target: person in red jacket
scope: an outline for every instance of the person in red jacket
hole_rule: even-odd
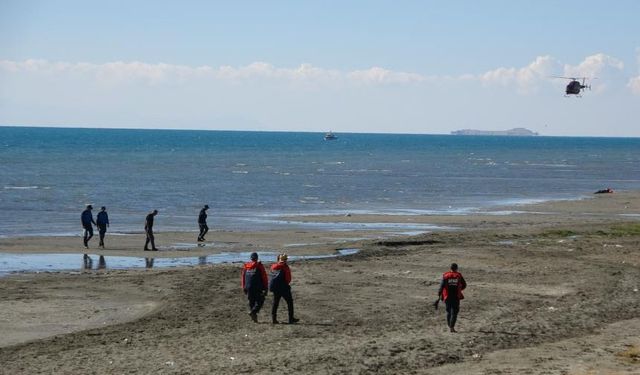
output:
[[[283,253],[278,256],[278,262],[271,266],[271,278],[269,284],[269,290],[273,293],[274,297],[272,308],[272,324],[279,324],[277,317],[277,311],[281,297],[286,301],[288,308],[288,320],[289,324],[295,324],[300,320],[294,317],[294,307],[290,284],[291,280],[291,272],[287,262],[288,258],[287,254]]]
[[[462,292],[466,287],[466,283],[461,273],[458,272],[458,266],[456,263],[452,263],[449,271],[444,273],[440,285],[438,293],[439,298],[445,302],[447,315],[447,323],[451,332],[456,332],[455,326],[460,306],[460,300],[465,299]]]
[[[264,303],[267,292],[268,282],[268,278],[264,267],[261,262],[258,261],[258,254],[254,251],[250,256],[251,261],[244,264],[242,271],[241,283],[243,291],[247,295],[249,302],[250,316],[253,322],[258,323],[257,316]]]

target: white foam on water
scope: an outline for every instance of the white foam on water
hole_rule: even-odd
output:
[[[299,247],[317,245],[321,245],[324,243],[293,243],[291,244],[285,244],[284,247]]]
[[[500,210],[498,211],[478,211],[479,214],[481,214],[493,216],[506,216],[520,214],[528,214],[547,215],[551,215],[555,213],[553,212],[548,212],[530,211],[508,210]]]
[[[397,232],[393,234],[402,235],[411,236],[415,236],[423,234],[430,233],[426,231],[405,231],[403,232]]]
[[[253,218],[246,218],[247,221],[268,223],[273,225],[277,225],[307,228],[313,228],[330,231],[374,230],[393,231],[422,230],[430,231],[439,230],[451,230],[456,228],[444,226],[420,223],[410,223],[380,222],[371,223],[363,222],[309,222],[289,220],[272,220]]]
[[[493,205],[522,206],[525,205],[530,205],[548,202],[565,201],[575,201],[593,198],[585,195],[580,195],[575,197],[558,197],[536,198],[514,198],[499,200],[492,202]]]

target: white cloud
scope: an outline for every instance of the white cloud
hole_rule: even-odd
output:
[[[566,77],[573,77],[577,79],[584,78],[587,85],[591,86],[591,82],[595,79],[598,79],[597,85],[594,85],[594,91],[598,92],[602,92],[606,89],[608,80],[614,79],[616,74],[624,69],[624,64],[620,59],[600,53],[594,55],[588,56],[581,62],[577,65],[573,66],[568,64],[564,65],[563,75]]]
[[[348,73],[347,76],[352,81],[372,84],[381,83],[379,84],[398,83],[409,83],[422,82],[427,80],[427,77],[415,73],[397,72],[392,71],[379,67],[374,67],[364,70],[359,70]]]
[[[282,81],[287,81],[292,83],[309,82],[323,83],[334,82],[338,82],[344,78],[342,73],[336,70],[331,70],[315,67],[310,64],[302,64],[295,68],[278,68],[270,64],[263,62],[257,62],[241,67],[223,66],[219,68],[207,67],[210,78],[228,81],[238,81],[258,79],[262,79]]]
[[[613,57],[600,53],[587,57],[576,66],[561,63],[551,56],[538,56],[530,63],[523,67],[501,67],[479,74],[465,74],[454,77],[444,75],[440,76],[430,76],[409,72],[395,71],[379,67],[349,71],[326,69],[307,64],[292,68],[281,68],[265,62],[256,62],[243,66],[191,66],[160,63],[152,64],[135,61],[131,62],[116,61],[99,64],[85,63],[52,62],[45,60],[34,60],[16,61],[0,60],[0,71],[13,75],[23,74],[40,74],[52,76],[73,75],[84,78],[93,78],[102,86],[116,86],[126,84],[143,84],[152,86],[189,84],[208,80],[235,83],[259,81],[271,81],[278,84],[303,85],[338,85],[361,84],[372,85],[401,84],[416,84],[439,81],[477,81],[487,85],[496,85],[515,88],[520,94],[536,91],[542,82],[548,82],[551,75],[589,77],[600,76],[608,70],[622,70],[624,66],[623,62]],[[640,76],[628,82],[629,87],[636,92],[640,91]]]
[[[575,66],[569,65],[568,64],[564,65],[564,71],[563,75],[569,77],[583,77],[592,78],[600,76],[608,69],[612,69],[620,71],[624,69],[624,63],[618,59],[601,53],[586,57],[582,62]]]
[[[552,76],[556,75],[568,77],[583,77],[592,78],[605,76],[612,71],[619,71],[625,68],[622,61],[614,57],[600,53],[594,55],[588,56],[581,62],[577,65],[562,64],[556,59],[550,56],[539,56],[527,66],[520,68],[510,67],[512,68],[501,67],[476,76],[471,76],[467,75],[458,77],[461,79],[475,79],[487,84],[495,84],[505,86],[515,86],[520,93],[526,93],[537,90],[539,83],[546,81]],[[597,86],[602,89],[604,85]]]
[[[640,76],[636,76],[636,77],[631,78],[628,83],[627,86],[631,89],[632,93],[637,94],[635,95],[640,95]]]
[[[29,73],[52,74],[68,73],[73,74],[93,74],[99,82],[111,85],[122,83],[140,81],[153,85],[165,83],[180,83],[195,79],[211,79],[225,81],[241,81],[261,79],[287,81],[292,83],[303,82],[329,83],[334,82],[351,82],[371,84],[406,83],[422,81],[426,78],[419,74],[393,71],[377,67],[349,72],[319,68],[309,64],[303,64],[294,68],[278,68],[269,63],[261,62],[255,62],[241,67],[223,66],[218,67],[206,66],[194,67],[161,63],[153,64],[138,62],[126,62],[118,61],[101,64],[50,62],[46,60],[26,60],[21,62],[4,60],[0,62],[0,70],[12,73]]]
[[[533,88],[536,82],[549,76],[558,64],[556,60],[549,56],[540,56],[528,65],[522,68],[506,68],[502,67],[487,72],[477,77],[481,82],[489,84],[498,84],[507,86],[515,84],[520,92],[526,92]]]
[[[640,75],[639,75],[629,79],[627,86],[631,91],[633,94],[640,95]],[[637,50],[636,48],[637,56],[637,62],[639,69],[640,67],[640,48],[638,48]]]

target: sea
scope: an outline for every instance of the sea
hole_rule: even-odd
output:
[[[209,204],[209,226],[215,230],[240,230],[277,229],[296,224],[291,220],[281,220],[282,216],[364,213],[414,215],[498,213],[500,205],[517,205],[553,200],[580,199],[591,196],[594,191],[609,187],[615,190],[640,190],[640,138],[523,137],[336,133],[338,140],[325,141],[322,133],[59,128],[0,126],[0,236],[79,235],[80,215],[86,204],[93,204],[95,214],[101,206],[106,206],[110,217],[112,234],[142,232],[144,219],[149,211],[157,208],[156,231],[197,231],[197,214],[204,204]]]

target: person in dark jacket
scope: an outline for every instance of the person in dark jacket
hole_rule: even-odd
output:
[[[279,324],[277,317],[277,312],[280,300],[282,297],[286,301],[288,309],[289,324],[295,324],[300,320],[294,317],[294,307],[290,284],[292,278],[290,269],[287,263],[288,258],[287,254],[283,253],[278,256],[278,261],[271,266],[271,278],[269,288],[274,297],[272,308],[272,324]]]
[[[97,215],[96,220],[96,226],[98,227],[100,243],[99,244],[100,247],[104,248],[104,239],[107,229],[109,226],[109,220],[108,215],[106,211],[106,207],[102,206],[100,211]]]
[[[266,271],[262,263],[258,261],[258,254],[254,251],[250,256],[251,261],[244,264],[241,274],[241,283],[243,291],[247,295],[249,302],[250,316],[253,322],[258,323],[257,316],[264,303],[267,292],[268,284],[268,279]]]
[[[81,222],[83,229],[83,239],[84,247],[88,249],[88,244],[89,240],[93,237],[93,225],[96,224],[93,218],[91,210],[92,210],[92,205],[87,205],[85,210],[81,213]]]
[[[462,292],[466,287],[466,283],[461,273],[458,272],[458,266],[456,263],[452,263],[449,271],[444,273],[440,285],[438,292],[439,298],[445,302],[447,315],[447,322],[450,332],[456,333],[455,326],[460,307],[460,300],[465,299]]]
[[[209,205],[204,205],[204,206],[200,211],[198,218],[199,230],[200,230],[197,241],[201,242],[205,241],[204,235],[205,236],[209,229],[207,225],[207,215],[206,211],[209,209]]]
[[[154,210],[146,216],[145,222],[145,226],[146,240],[144,248],[145,251],[156,251],[158,250],[155,246],[153,230],[154,218],[158,213],[158,210]],[[153,248],[148,249],[149,242]]]

